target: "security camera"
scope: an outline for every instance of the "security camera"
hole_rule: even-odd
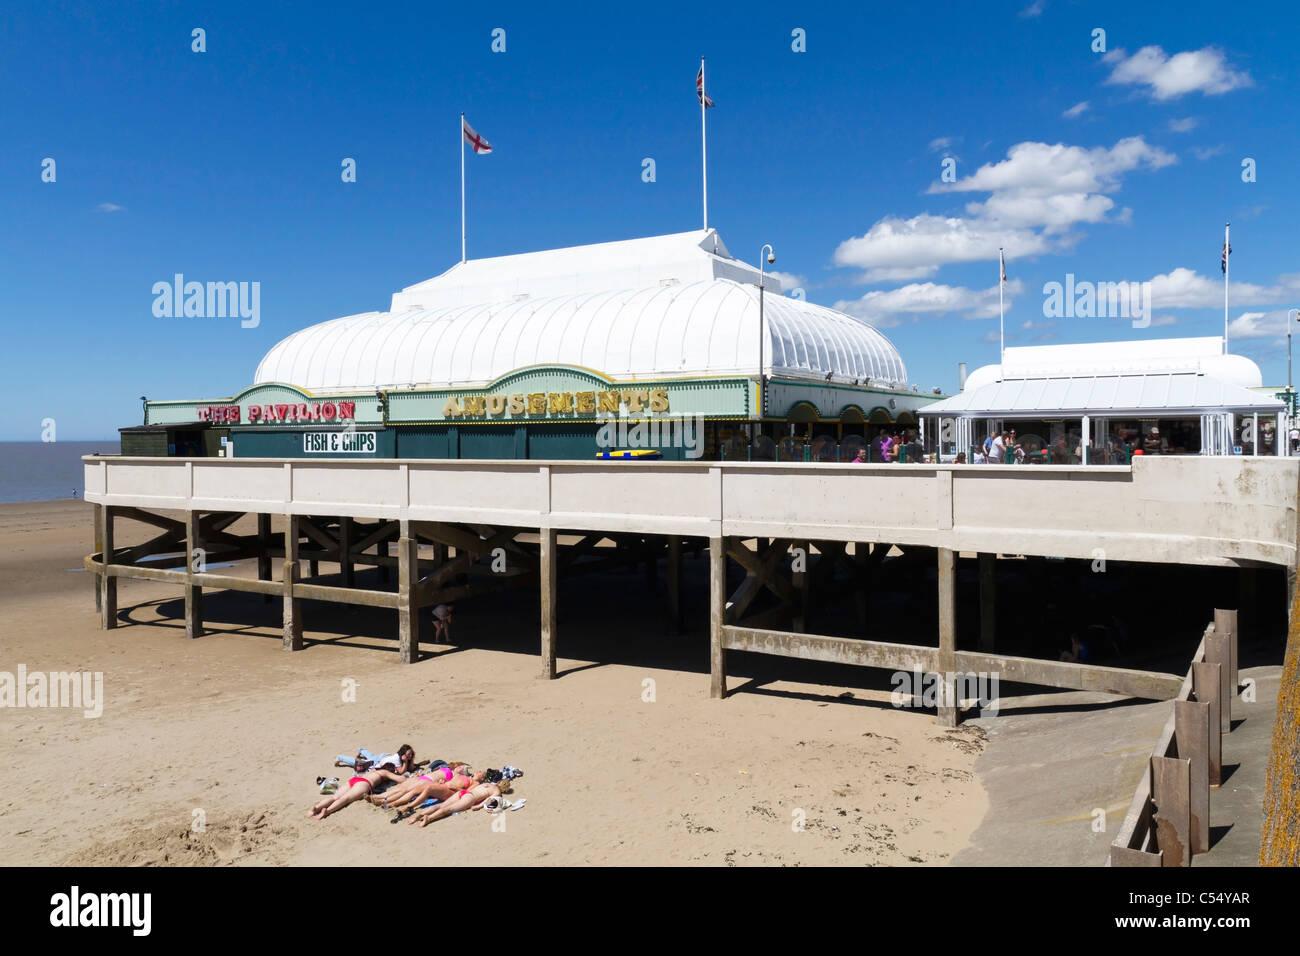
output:
[[[775,258],[774,253],[769,253],[767,260],[768,264],[774,264]]]

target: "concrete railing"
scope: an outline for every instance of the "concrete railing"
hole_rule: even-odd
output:
[[[1267,563],[1295,567],[1300,459],[1150,456],[1125,467],[822,464],[721,462],[219,459],[86,457],[85,498],[94,503],[128,507],[468,522],[525,528],[853,541],[941,547],[958,551],[1200,564]]]

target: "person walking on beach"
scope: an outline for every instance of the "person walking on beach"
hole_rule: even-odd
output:
[[[433,608],[434,637],[436,642],[440,636],[445,636],[450,643],[451,635],[450,627],[454,619],[454,604],[439,604]]]

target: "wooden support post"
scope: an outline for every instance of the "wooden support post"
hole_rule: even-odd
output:
[[[1238,651],[1238,611],[1217,609],[1214,613],[1215,633],[1226,633],[1228,641],[1228,661],[1229,667],[1228,684],[1230,697],[1235,697],[1240,686],[1237,663]]]
[[[726,561],[725,538],[712,536],[709,540],[710,583],[710,698],[723,699],[727,691],[726,683],[725,652],[722,641],[726,596]]]
[[[349,588],[354,587],[354,566],[351,551],[353,539],[353,522],[350,516],[344,515],[339,518],[339,558],[342,587]]]
[[[284,558],[282,566],[283,608],[283,628],[282,645],[285,650],[296,651],[303,648],[303,628],[301,602],[295,595],[295,587],[301,579],[301,571],[299,561],[299,517],[291,514],[287,520],[285,535]]]
[[[668,561],[667,592],[669,623],[669,633],[674,636],[680,633],[682,621],[681,592],[682,566],[682,541],[680,535],[670,534],[668,538]]]
[[[1175,722],[1175,738],[1178,757],[1190,760],[1190,817],[1191,851],[1192,855],[1207,852],[1209,848],[1210,789],[1209,780],[1210,704],[1187,700],[1176,700],[1174,704]]]
[[[939,648],[937,672],[943,689],[938,708],[938,722],[944,726],[956,726],[959,718],[959,703],[956,699],[956,689],[950,677],[956,669],[955,554],[951,549],[938,548],[938,582]]]
[[[1152,757],[1150,761],[1151,791],[1155,805],[1154,822],[1157,846],[1161,854],[1164,867],[1185,867],[1191,864],[1190,803],[1190,761],[1182,758]]]
[[[1222,780],[1222,737],[1219,713],[1219,705],[1221,685],[1220,665],[1216,663],[1194,662],[1192,666],[1193,684],[1193,695],[1196,701],[1207,704],[1209,715],[1209,730],[1207,755],[1209,785],[1214,788],[1219,788]]]
[[[104,521],[103,514],[105,505],[93,505],[93,544],[92,553],[103,555],[103,525]],[[101,572],[96,572],[93,577],[95,608],[96,612],[100,612],[102,608],[103,593],[102,580],[104,576]],[[102,560],[101,564],[106,565],[108,561]]]
[[[647,593],[653,595],[657,587],[658,557],[658,542],[656,536],[646,536],[642,541],[642,551],[645,562],[645,572]]]
[[[271,526],[271,515],[259,513],[257,517],[258,559],[258,580],[263,581],[271,581],[271,566],[272,560],[270,552]],[[264,603],[268,603],[273,599],[271,594],[263,595]]]
[[[539,530],[540,558],[541,649],[542,664],[541,677],[548,680],[556,677],[557,668],[556,639],[557,553],[558,534],[553,527]]]
[[[1112,844],[1110,848],[1110,863],[1112,868],[1121,867],[1162,867],[1162,858],[1160,854],[1148,852]]]
[[[1221,683],[1219,695],[1219,705],[1220,725],[1223,733],[1229,733],[1231,729],[1231,703],[1234,690],[1230,685],[1231,669],[1230,635],[1225,632],[1220,632],[1217,627],[1205,636],[1205,662],[1221,665]]]
[[[100,506],[102,510],[102,548],[104,573],[100,574],[100,600],[101,628],[112,629],[117,627],[117,578],[107,573],[107,566],[112,563],[115,548],[114,535],[115,509],[111,506]]]
[[[315,578],[319,576],[319,562],[314,559],[308,560],[308,577]]]
[[[858,628],[864,636],[869,632],[869,610],[870,566],[868,562],[869,544],[855,541],[853,545],[854,583],[855,608]]]
[[[991,653],[995,651],[996,637],[996,565],[997,555],[992,553],[979,553],[978,558],[980,613],[980,627],[979,650]]]
[[[416,585],[418,577],[418,542],[409,529],[409,522],[404,520],[401,524],[401,530],[398,542],[398,608],[399,630],[399,658],[402,663],[414,663],[418,658],[419,634],[419,604],[416,592]]]
[[[186,530],[186,543],[185,628],[187,638],[199,638],[202,634],[202,587],[195,585],[193,579],[196,572],[204,573],[207,569],[206,551],[200,536],[201,512],[191,510],[186,512],[185,524]]]
[[[795,605],[793,611],[792,630],[798,633],[807,633],[807,614],[810,602],[811,573],[809,569],[812,560],[811,553],[811,541],[793,541],[792,568],[802,566],[803,570],[791,572],[791,582],[795,592]]]
[[[386,563],[380,563],[378,567],[378,576],[381,583],[389,583],[391,579],[390,566]],[[390,543],[387,539],[377,543],[377,552],[378,556],[385,558],[390,556]],[[418,540],[412,537],[413,543],[417,550],[417,559],[418,557]]]

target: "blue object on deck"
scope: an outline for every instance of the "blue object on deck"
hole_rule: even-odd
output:
[[[595,457],[604,460],[657,460],[662,458],[661,452],[649,449],[636,449],[634,450],[619,450],[598,452]]]

